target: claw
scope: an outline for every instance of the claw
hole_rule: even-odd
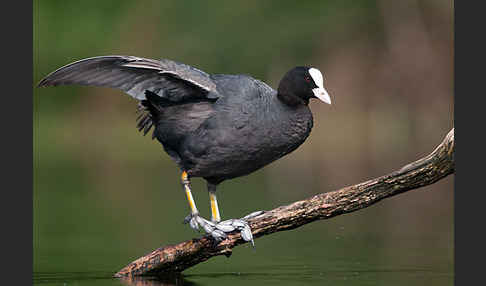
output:
[[[249,226],[246,226],[241,232],[241,237],[246,241],[251,241],[252,246],[254,247],[254,243],[252,234],[251,230]]]
[[[249,214],[242,218],[241,219],[246,221],[247,220],[251,218],[253,218],[259,216],[265,212],[263,211],[259,210],[261,211],[256,211]]]

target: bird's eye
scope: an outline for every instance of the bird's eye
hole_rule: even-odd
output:
[[[310,82],[310,77],[306,76],[305,79],[305,81]]]

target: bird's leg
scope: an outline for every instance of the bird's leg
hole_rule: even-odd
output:
[[[190,182],[189,177],[186,171],[182,171],[181,182],[184,190],[191,210],[191,214],[190,214],[184,219],[184,223],[189,223],[190,227],[194,229],[195,230],[199,231],[199,225],[197,221],[197,218],[199,215],[190,187]]]
[[[199,226],[203,227],[206,233],[214,229],[215,224],[205,219],[200,216],[190,189],[190,181],[187,172],[183,171],[181,178],[183,189],[185,191],[187,198],[191,211],[191,213],[184,219],[184,223],[189,223],[190,227],[199,232]]]
[[[246,241],[251,241],[252,245],[254,246],[253,236],[250,227],[244,219],[231,219],[220,222],[221,219],[217,202],[216,191],[216,185],[208,183],[208,191],[210,199],[213,226],[205,228],[205,231],[209,234],[218,242],[226,238],[228,233],[235,231],[235,230],[240,231],[242,238]]]
[[[208,183],[208,191],[210,199],[211,210],[212,218],[212,222],[217,223],[219,223],[221,219],[220,216],[217,200],[216,193],[216,186]]]
[[[194,215],[198,215],[198,211],[193,198],[190,187],[190,181],[187,172],[183,171],[181,178],[183,189],[185,191],[188,201],[189,205],[191,209],[191,214]]]

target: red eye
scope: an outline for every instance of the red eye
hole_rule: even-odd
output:
[[[310,77],[306,76],[305,79],[305,81],[310,82]]]

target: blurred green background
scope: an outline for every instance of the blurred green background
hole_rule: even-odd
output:
[[[34,1],[34,84],[57,68],[82,58],[112,54],[171,59],[192,65],[209,73],[250,74],[275,88],[286,70],[299,65],[313,65],[323,71],[325,84],[333,102],[331,106],[314,101],[310,105],[314,115],[314,128],[306,142],[293,153],[250,175],[222,183],[218,197],[223,219],[240,217],[256,210],[266,210],[388,173],[431,152],[453,126],[453,2],[436,0],[324,1]],[[181,221],[190,212],[179,182],[179,170],[157,142],[142,136],[136,129],[136,101],[117,90],[91,87],[65,86],[54,88],[34,88],[34,179],[33,216],[34,283],[46,285],[246,285],[301,285],[452,285],[454,280],[453,191],[454,176],[450,176],[434,185],[402,194],[360,211],[307,225],[298,229],[266,236],[256,241],[256,252],[246,245],[236,248],[231,258],[217,257],[186,271],[182,280],[129,282],[110,279],[111,275],[130,262],[160,246],[179,242],[199,235]],[[210,216],[208,197],[203,179],[193,179],[193,192],[199,209],[206,218]]]

